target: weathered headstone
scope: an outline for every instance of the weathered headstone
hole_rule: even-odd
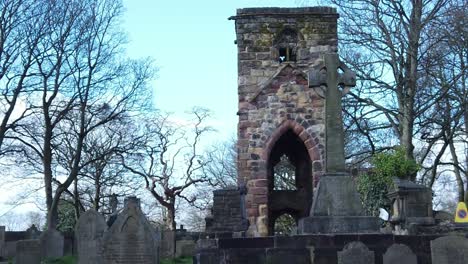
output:
[[[26,230],[28,239],[37,239],[39,238],[41,233],[34,224]]]
[[[41,256],[40,241],[37,239],[30,239],[28,240],[20,240],[16,242],[16,252],[15,263],[18,264],[39,264],[41,261]]]
[[[75,237],[77,249],[78,263],[81,264],[98,264],[102,263],[103,238],[105,230],[107,229],[107,225],[103,216],[94,210],[90,209],[81,215],[75,229]]]
[[[159,242],[156,232],[141,210],[140,205],[140,201],[135,197],[129,197],[125,199],[125,206],[123,211],[118,216],[116,220],[104,235],[104,258],[103,263],[108,264],[120,263],[145,264],[157,264],[159,260]]]
[[[386,252],[383,256],[383,264],[417,264],[417,258],[416,256],[408,246],[401,244],[394,244],[388,248]]]
[[[195,248],[196,244],[195,241],[191,240],[180,240],[176,242],[176,252],[175,257],[182,257],[193,256],[195,253]]]
[[[432,263],[441,264],[464,264],[468,263],[468,239],[464,237],[460,236],[444,236],[431,241],[431,251]]]
[[[62,234],[58,231],[54,229],[48,229],[42,233],[39,239],[40,240],[41,256],[42,259],[51,258],[58,258],[63,256],[64,244],[64,238]]]
[[[173,257],[175,250],[176,245],[175,244],[176,239],[176,235],[175,231],[171,230],[165,230],[161,232],[160,251],[161,257],[166,258]]]
[[[5,226],[0,226],[0,256],[4,256],[5,237]]]
[[[354,241],[346,244],[342,251],[338,252],[338,264],[374,264],[374,252],[369,250],[363,243],[358,241]]]

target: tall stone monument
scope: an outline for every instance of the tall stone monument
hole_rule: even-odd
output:
[[[356,78],[354,73],[340,61],[337,53],[325,53],[321,64],[316,68],[309,71],[309,87],[314,88],[325,85],[325,106],[326,118],[325,139],[326,143],[325,150],[325,175],[321,178],[315,193],[309,217],[300,219],[298,226],[298,232],[304,234],[327,233],[345,233],[378,232],[379,228],[378,218],[366,216],[353,180],[345,170],[344,137],[341,109],[341,96],[350,87],[355,86]]]

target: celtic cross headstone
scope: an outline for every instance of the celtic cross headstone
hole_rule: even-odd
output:
[[[312,88],[324,85],[326,86],[325,100],[326,128],[326,172],[330,173],[345,172],[344,137],[342,118],[341,101],[343,92],[356,85],[356,74],[352,71],[343,63],[339,59],[337,53],[330,53],[324,54],[324,58],[323,62],[320,66],[320,68],[314,69],[309,72],[309,87]],[[341,86],[345,89],[340,90]]]

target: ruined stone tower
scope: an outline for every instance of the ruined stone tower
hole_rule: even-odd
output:
[[[238,52],[238,93],[239,99],[238,148],[238,182],[247,186],[246,203],[246,215],[250,223],[248,234],[264,236],[273,233],[274,223],[279,216],[287,213],[296,220],[309,215],[313,194],[313,186],[324,172],[324,138],[325,120],[323,90],[319,88],[308,88],[307,71],[318,64],[322,53],[337,51],[337,22],[338,14],[334,8],[324,7],[312,7],[310,8],[255,8],[237,9],[237,16],[231,17],[235,22]],[[290,186],[282,187],[275,177],[281,177],[278,166],[285,163],[293,170],[288,177]]]

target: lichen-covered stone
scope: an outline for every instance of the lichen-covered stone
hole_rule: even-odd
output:
[[[238,173],[239,181],[248,187],[246,198],[247,216],[251,225],[249,229],[250,235],[268,235],[268,205],[269,207],[267,176],[268,157],[278,138],[288,130],[293,131],[302,141],[313,165],[311,184],[316,184],[319,178],[324,172],[324,135],[325,125],[323,88],[308,88],[307,71],[320,62],[320,53],[337,51],[337,14],[335,8],[321,7],[310,8],[251,8],[239,9],[236,16],[231,18],[235,20],[238,52],[238,85],[239,105],[238,114],[239,118],[238,129]],[[285,51],[288,57],[284,61],[280,60]]]

